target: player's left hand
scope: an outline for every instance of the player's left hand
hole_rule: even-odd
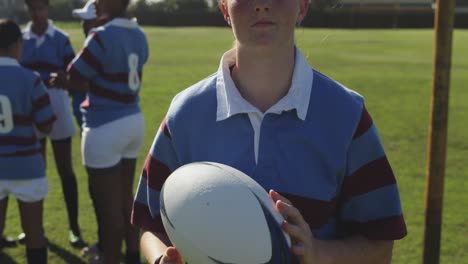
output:
[[[285,219],[282,225],[283,230],[290,235],[292,242],[292,248],[291,246],[292,253],[296,255],[300,264],[312,263],[316,263],[316,253],[314,245],[315,240],[309,226],[298,209],[294,207],[292,203],[287,199],[275,191],[274,190],[270,190],[269,194],[271,198],[275,203],[276,209]]]

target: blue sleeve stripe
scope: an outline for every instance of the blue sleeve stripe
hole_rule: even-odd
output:
[[[91,32],[90,36],[90,40],[94,40],[98,46],[99,46],[102,51],[105,51],[105,46],[102,41],[100,37],[97,33],[98,32],[92,31],[94,32]]]
[[[342,213],[342,217],[344,221],[348,221],[365,222],[382,218],[401,215],[402,213],[398,189],[396,184],[394,184],[389,186],[383,187],[368,193],[354,197],[343,204]]]
[[[137,191],[134,199],[142,204],[147,205],[147,191],[148,187],[147,184],[146,177],[140,177],[137,189]]]
[[[385,152],[377,132],[375,126],[372,126],[368,131],[358,138],[352,141],[347,153],[348,157],[347,164],[347,171],[346,175],[351,175],[363,166],[372,161],[385,156]]]

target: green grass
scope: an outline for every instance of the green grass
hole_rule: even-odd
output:
[[[378,128],[399,184],[404,212],[408,228],[408,236],[395,244],[393,263],[409,264],[422,262],[422,247],[424,224],[426,161],[432,74],[433,42],[433,30],[357,30],[299,29],[296,36],[298,45],[307,57],[312,66],[366,97],[366,104]],[[184,88],[216,71],[222,53],[233,45],[233,36],[228,28],[163,28],[147,27],[146,31],[150,44],[150,58],[144,71],[141,103],[146,122],[145,144],[141,152],[138,165],[139,171],[153,138],[173,96]],[[468,263],[468,210],[468,171],[465,166],[468,143],[466,139],[468,128],[464,124],[468,118],[468,91],[465,86],[468,81],[468,31],[457,30],[454,35],[453,63],[446,171],[441,263]],[[49,263],[82,263],[77,250],[72,249],[67,242],[67,218],[59,181],[49,144],[48,161],[48,174],[51,190],[45,202],[44,220],[46,233],[51,245],[49,253]],[[87,190],[87,178],[81,163],[79,144],[79,137],[75,137],[73,148],[74,167],[78,178],[80,201],[80,222],[85,240],[93,243],[96,239],[96,223]],[[12,236],[21,232],[18,210],[14,199],[10,199],[5,234]],[[0,263],[26,263],[23,246],[16,249],[5,249],[0,255]],[[77,50],[84,40],[77,24],[62,24],[63,28],[70,34],[74,46]]]

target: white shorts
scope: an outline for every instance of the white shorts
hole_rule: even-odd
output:
[[[37,135],[39,139],[43,139],[47,136],[52,140],[59,140],[68,138],[74,136],[76,131],[70,102],[67,90],[51,88],[53,89],[48,89],[48,93],[51,101],[51,105],[57,118],[53,125],[52,131],[47,135],[42,133],[38,131]]]
[[[4,199],[10,194],[14,196],[19,200],[23,202],[37,202],[43,200],[46,196],[48,194],[49,188],[48,182],[46,177],[42,177],[37,179],[17,180],[0,180],[0,200]]]
[[[84,165],[89,168],[99,169],[110,168],[118,164],[123,159],[136,159],[143,144],[144,140],[144,120],[142,112],[138,114],[127,116],[100,126],[91,128],[83,126],[81,146],[82,154],[82,160]]]

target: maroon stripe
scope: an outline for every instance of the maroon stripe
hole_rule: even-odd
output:
[[[391,185],[397,183],[391,167],[388,161],[386,156],[381,158],[373,161],[363,166],[353,173],[352,175],[345,177],[343,184],[342,193],[342,197],[346,202],[354,196],[361,195],[380,188]]]
[[[163,185],[166,180],[172,172],[166,165],[159,161],[155,159],[149,154],[146,159],[144,165],[142,176],[147,179],[147,185],[152,189],[157,191],[161,191]]]
[[[86,48],[83,48],[80,53],[79,56],[80,57],[84,60],[86,64],[93,68],[96,72],[101,73],[102,71],[102,66],[98,59]]]
[[[365,107],[364,105],[363,108],[360,121],[353,137],[354,140],[362,135],[372,126],[373,122],[372,118]]]
[[[34,155],[39,154],[41,153],[40,149],[31,149],[33,150],[18,151],[11,153],[4,154],[0,154],[0,157],[9,157],[30,156]]]
[[[33,102],[33,107],[34,107],[33,111],[38,111],[43,108],[49,105],[50,105],[50,99],[48,94],[44,94],[44,95],[40,97],[34,101]]]
[[[129,78],[129,73],[102,73],[101,76],[104,80],[109,82],[118,83],[128,84]],[[138,74],[141,81],[142,75],[142,73],[140,72]]]
[[[304,197],[291,194],[283,193],[279,193],[290,201],[301,213],[304,219],[309,225],[311,229],[317,229],[323,226],[328,223],[330,218],[334,215],[337,209],[337,203],[335,198],[330,201],[325,201],[314,199]]]
[[[69,56],[66,56],[64,59],[64,65],[69,65],[70,62],[74,59],[75,55],[73,54]]]
[[[64,44],[65,47],[69,46],[70,44],[71,46],[71,43],[69,39],[67,39]]]
[[[36,123],[36,126],[40,129],[48,126],[53,124],[57,119],[58,118],[54,115],[48,119],[47,120],[40,123]]]
[[[170,139],[172,139],[172,137],[169,130],[167,126],[167,122],[166,118],[164,118],[161,125],[161,129],[166,136]]]
[[[99,46],[100,46],[102,50],[105,50],[105,46],[104,46],[102,41],[98,34],[96,32],[92,32],[91,35]]]
[[[90,92],[95,95],[109,99],[120,102],[120,103],[129,104],[134,103],[136,100],[136,96],[131,94],[125,94],[114,91],[97,85],[91,82],[90,87]]]
[[[131,218],[131,224],[147,231],[156,232],[166,233],[160,215],[153,219],[147,206],[138,202],[134,200],[132,213]]]
[[[36,136],[35,135],[31,137],[27,137],[9,136],[0,136],[0,145],[3,146],[12,145],[16,145],[25,146],[32,145],[36,144],[37,140]]]
[[[52,64],[45,62],[37,61],[39,62],[35,62],[27,64],[23,64],[23,66],[34,71],[42,71],[55,72],[60,70],[61,68],[60,66]]]
[[[359,234],[364,236],[371,240],[397,240],[403,238],[407,233],[406,225],[403,216],[399,215],[400,216],[393,216],[370,221],[362,223],[360,222],[345,222],[344,226],[347,232],[351,234]]]
[[[21,126],[27,126],[32,124],[32,120],[31,116],[27,115],[13,115],[13,120],[16,127],[16,125]]]

